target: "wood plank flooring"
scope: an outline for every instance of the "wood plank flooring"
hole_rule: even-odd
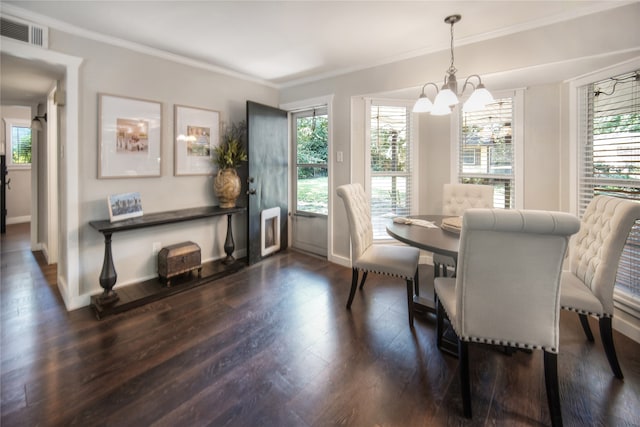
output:
[[[491,347],[470,346],[473,420],[463,418],[456,359],[441,353],[435,346],[435,318],[430,314],[418,315],[413,333],[407,323],[404,283],[387,277],[370,275],[364,290],[357,292],[351,312],[345,309],[351,276],[350,269],[290,250],[221,280],[121,314],[98,321],[88,307],[67,313],[55,285],[55,266],[44,266],[42,254],[30,252],[23,225],[14,225],[2,236],[1,263],[1,426],[337,426],[540,426],[549,424],[541,353],[505,355]],[[559,372],[563,417],[566,426],[640,426],[640,345],[617,332],[614,337],[625,378],[622,382],[613,378],[600,342],[596,321],[592,321],[596,343],[587,343],[575,314],[562,312]],[[432,282],[430,267],[421,268],[422,284]]]

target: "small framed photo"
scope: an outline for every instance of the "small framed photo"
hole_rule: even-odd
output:
[[[212,162],[213,150],[219,143],[220,115],[218,111],[175,105],[174,110],[174,130],[175,134],[174,141],[175,148],[174,159],[174,176],[197,175],[212,175],[214,168]]]
[[[103,94],[99,94],[99,151],[98,178],[118,178],[159,177],[161,173],[161,162],[162,104],[158,102]]]
[[[126,193],[110,195],[108,197],[108,208],[109,210],[110,222],[114,222],[135,217],[139,217],[143,215],[140,193],[136,192],[132,192],[130,193]]]

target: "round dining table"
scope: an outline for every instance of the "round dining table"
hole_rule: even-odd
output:
[[[459,247],[459,234],[455,232],[445,230],[440,227],[443,219],[449,217],[444,215],[417,215],[406,217],[410,220],[414,219],[431,222],[437,227],[426,227],[417,223],[411,224],[409,220],[408,223],[389,221],[386,228],[387,233],[396,240],[411,246],[434,253],[440,254],[452,257],[457,262],[458,251]],[[418,285],[414,290],[414,304],[418,311],[435,311],[435,304],[433,299],[428,299],[420,296],[420,290]]]

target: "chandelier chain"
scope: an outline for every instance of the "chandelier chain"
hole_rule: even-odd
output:
[[[451,62],[448,71],[449,74],[455,74],[457,70],[454,66],[454,28],[453,28],[456,21],[452,20],[450,24],[450,50]]]

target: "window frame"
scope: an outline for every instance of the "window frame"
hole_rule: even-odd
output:
[[[522,209],[524,205],[524,92],[524,88],[494,92],[493,95],[495,99],[506,98],[512,98],[512,145],[514,152],[514,158],[513,171],[511,175],[492,174],[488,172],[483,174],[478,174],[478,176],[496,179],[504,179],[509,176],[513,176],[513,184],[515,191],[514,209]],[[461,144],[462,109],[460,105],[454,109],[451,118],[451,127],[450,131],[451,135],[450,172],[450,182],[455,183],[461,182],[459,159]]]
[[[419,185],[418,172],[419,146],[418,142],[419,138],[417,131],[418,130],[416,113],[412,113],[413,101],[400,99],[380,98],[365,98],[365,119],[364,128],[365,150],[364,187],[365,191],[370,201],[372,198],[371,180],[374,175],[371,169],[371,108],[376,105],[398,107],[405,107],[407,110],[407,119],[410,123],[407,127],[408,141],[411,161],[410,166],[410,172],[401,176],[408,176],[410,180],[410,215],[418,215],[419,197]],[[374,243],[397,243],[394,239],[386,233],[381,237],[374,234]]]
[[[569,208],[570,212],[580,217],[580,190],[582,155],[580,148],[580,137],[582,133],[580,126],[580,116],[581,110],[580,101],[581,91],[584,86],[612,77],[640,69],[640,57],[601,69],[579,77],[569,82],[569,174]],[[639,320],[640,316],[640,301],[616,286],[614,290],[614,305],[616,309],[621,311],[628,320],[622,321],[620,316],[616,316],[616,329],[622,328],[627,335],[640,334]]]
[[[5,140],[6,165],[8,170],[30,170],[32,166],[34,158],[34,132],[31,128],[31,123],[29,120],[12,118],[4,118],[6,135]],[[13,161],[13,140],[12,131],[14,127],[28,128],[31,129],[31,163],[27,164],[15,164]]]

